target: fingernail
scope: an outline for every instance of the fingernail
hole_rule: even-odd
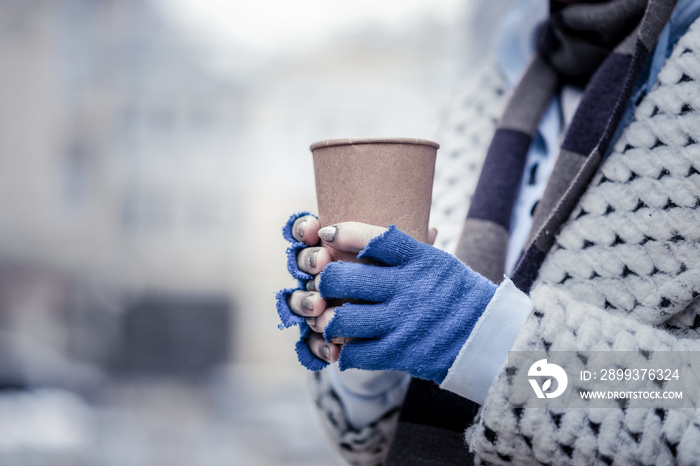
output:
[[[297,225],[297,235],[299,236],[299,240],[302,241],[303,241],[303,237],[304,231],[307,221],[305,220],[304,220]]]
[[[310,294],[303,299],[303,305],[306,309],[311,310],[313,310],[313,304],[314,294]]]
[[[321,353],[324,358],[328,360],[329,358],[330,360],[330,348],[326,345],[321,348]]]
[[[315,279],[310,279],[306,284],[306,290],[309,291],[317,291],[315,285]]]
[[[310,326],[315,326],[317,318],[315,317],[308,317],[305,319],[307,324]]]
[[[308,261],[311,268],[315,268],[316,266],[316,255],[317,255],[319,250],[317,249],[310,254]]]
[[[318,231],[318,234],[321,239],[327,242],[331,242],[333,241],[338,229],[337,227],[333,225],[334,226],[330,226],[322,228]]]

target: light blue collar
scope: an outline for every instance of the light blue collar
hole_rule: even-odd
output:
[[[649,75],[646,81],[646,90],[649,91],[656,81],[659,72],[664,63],[671,53],[675,45],[681,37],[687,30],[694,20],[700,16],[700,0],[679,0],[666,27],[662,30],[652,55]]]
[[[521,0],[508,10],[497,29],[495,45],[497,62],[500,69],[504,74],[509,87],[513,86],[517,83],[527,64],[535,52],[535,33],[537,25],[547,18],[549,9],[547,0]]]

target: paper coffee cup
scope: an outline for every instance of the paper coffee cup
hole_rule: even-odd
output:
[[[352,138],[348,139],[335,139],[317,142],[311,145],[313,157],[319,220],[321,227],[341,222],[352,221],[387,227],[392,224],[423,243],[428,240],[428,225],[436,155],[439,145],[432,141],[409,138]]]

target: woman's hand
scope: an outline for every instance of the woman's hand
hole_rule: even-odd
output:
[[[297,268],[314,277],[306,282],[306,290],[295,290],[287,299],[287,304],[293,313],[303,318],[313,331],[308,338],[307,345],[315,356],[327,362],[338,361],[341,345],[349,340],[345,337],[338,337],[326,342],[323,337],[324,330],[334,315],[335,306],[329,306],[318,291],[319,274],[327,265],[343,253],[349,252],[356,254],[363,249],[370,240],[386,231],[386,228],[352,222],[342,223],[342,234],[337,226],[326,228],[320,235],[330,241],[325,241],[319,235],[320,224],[314,216],[308,215],[298,218],[292,225],[291,232],[295,240],[312,246],[300,250],[296,256]],[[434,240],[436,230],[432,229],[431,234]]]
[[[289,221],[284,234],[294,242],[288,251],[288,266],[295,277],[304,279],[303,286],[278,294],[278,311],[285,327],[297,323],[302,326],[302,337],[297,346],[300,361],[309,369],[319,370],[328,362],[339,361],[341,369],[354,368],[373,370],[400,370],[417,377],[441,383],[475,324],[495,293],[496,285],[472,271],[453,256],[414,239],[394,227],[385,228],[354,222],[343,222],[320,229],[317,219],[304,215]],[[334,258],[348,254],[362,262],[335,262]],[[318,241],[313,247],[307,247],[306,241]]]

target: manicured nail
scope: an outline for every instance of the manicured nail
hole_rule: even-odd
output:
[[[309,255],[309,257],[308,261],[311,268],[315,268],[316,266],[316,256],[320,250],[316,249]]]
[[[324,345],[321,349],[321,353],[323,357],[324,358],[328,360],[330,359],[330,348],[326,345]]]
[[[303,241],[304,230],[307,222],[308,221],[304,220],[297,225],[297,234],[299,238],[300,241]]]
[[[303,299],[303,305],[306,309],[311,310],[313,310],[313,304],[314,294],[310,294]]]
[[[337,226],[332,226],[321,228],[318,232],[319,237],[324,241],[328,242],[332,242],[334,239],[338,229]]]
[[[310,326],[315,326],[317,318],[315,317],[308,317],[305,319],[307,324]]]
[[[306,290],[309,291],[317,291],[315,285],[315,279],[310,279],[306,284]]]

